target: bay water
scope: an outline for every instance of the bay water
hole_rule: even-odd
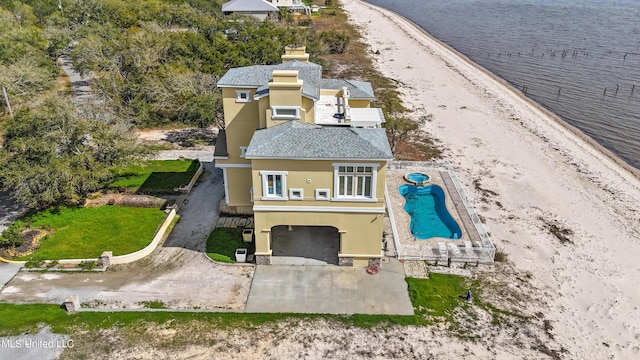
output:
[[[549,109],[611,151],[633,167],[640,168],[640,0],[397,0],[365,0],[370,3],[389,9],[412,21],[435,37],[467,56],[472,60],[510,83],[529,97]]]

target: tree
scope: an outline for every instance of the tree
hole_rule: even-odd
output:
[[[101,188],[113,177],[113,169],[140,158],[144,153],[135,143],[135,135],[131,130],[130,125],[105,109],[104,104],[88,103],[76,107],[68,97],[52,96],[37,106],[22,109],[16,113],[15,119],[9,120],[5,129],[3,147],[0,151],[0,161],[3,169],[0,173],[0,185],[4,188],[10,190],[19,202],[31,207],[42,208],[85,198],[88,194]]]
[[[326,51],[331,54],[342,54],[346,49],[350,41],[350,38],[347,34],[331,30],[320,33],[320,38],[326,48]]]
[[[404,114],[393,113],[387,118],[384,125],[388,135],[392,153],[395,154],[397,146],[400,142],[410,137],[419,133],[420,129],[426,122],[431,120],[433,116],[432,114],[421,116],[416,120],[409,117]]]

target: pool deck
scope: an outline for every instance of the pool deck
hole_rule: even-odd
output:
[[[394,161],[389,164],[386,175],[387,189],[387,210],[392,223],[394,241],[399,259],[412,260],[426,260],[440,263],[447,262],[466,262],[488,264],[493,263],[495,249],[480,220],[467,199],[451,167],[445,163],[427,162],[412,162]],[[418,241],[411,233],[410,226],[411,219],[404,209],[405,199],[398,191],[399,186],[407,183],[402,176],[410,172],[421,172],[430,175],[429,185],[437,185],[444,189],[445,195],[445,202],[447,209],[462,230],[461,239],[433,238]]]

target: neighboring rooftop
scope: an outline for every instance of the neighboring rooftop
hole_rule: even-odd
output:
[[[311,159],[392,159],[393,155],[389,146],[385,130],[381,128],[361,128],[322,126],[303,123],[296,121],[290,121],[265,129],[256,130],[246,152],[245,157],[256,159],[264,158]]]
[[[227,12],[250,12],[257,11],[262,12],[275,11],[275,12],[279,11],[277,7],[270,3],[266,1],[262,0],[232,0],[223,4],[222,5],[222,11],[226,13]]]

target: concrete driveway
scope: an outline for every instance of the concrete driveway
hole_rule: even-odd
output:
[[[245,311],[250,312],[275,312],[353,314],[357,313],[413,315],[414,311],[409,298],[403,265],[397,259],[389,259],[388,263],[383,261],[379,274],[369,276],[363,268],[351,268],[332,266],[295,266],[275,265],[257,266]]]

